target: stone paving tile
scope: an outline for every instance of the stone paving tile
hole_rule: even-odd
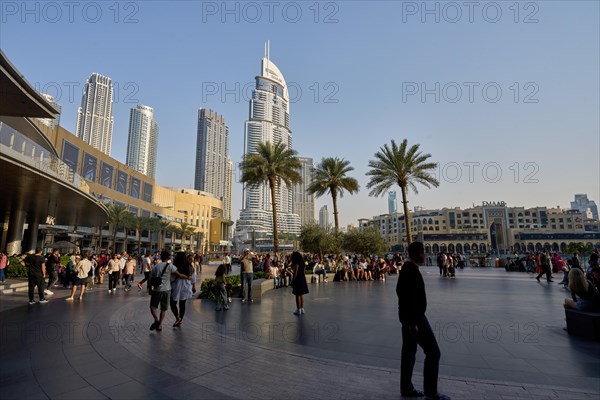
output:
[[[235,303],[227,314],[215,315],[211,304],[192,300],[184,327],[172,330],[172,316],[168,315],[162,333],[148,332],[150,317],[147,309],[148,297],[117,296],[101,301],[106,294],[94,292],[93,300],[65,310],[64,317],[83,325],[92,320],[101,327],[103,335],[91,344],[82,339],[47,345],[30,333],[35,324],[25,323],[32,356],[24,359],[0,342],[2,353],[14,363],[5,382],[0,375],[0,398],[20,382],[30,382],[28,393],[43,393],[36,398],[44,398],[43,385],[50,385],[53,397],[91,394],[115,398],[157,398],[316,399],[386,399],[399,397],[399,326],[395,318],[394,305],[378,307],[374,314],[360,301],[352,311],[343,310],[333,319],[319,314],[319,308],[302,320],[291,316],[292,299],[281,292],[265,296],[260,303],[242,309]],[[590,376],[589,369],[598,368],[598,351],[585,342],[565,340],[564,332],[545,322],[538,325],[546,331],[539,344],[512,343],[511,330],[499,344],[479,343],[447,343],[441,339],[442,359],[439,389],[456,399],[555,398],[561,399],[598,398],[598,379]],[[298,329],[336,320],[340,334],[336,343],[323,343],[308,335],[287,339],[279,333],[272,341],[266,334],[252,341],[242,327],[261,327],[274,321]],[[331,285],[314,289],[320,297],[335,299],[341,295],[376,301],[381,292],[388,289],[393,298],[393,285],[377,287],[376,291],[360,285]],[[451,309],[433,297],[431,309],[443,315],[463,316],[455,321],[471,321],[473,311],[482,312],[480,302]],[[70,387],[59,395],[53,386],[57,370],[85,376],[85,387],[74,389]],[[505,289],[489,291],[484,313],[497,312],[499,301],[508,297]],[[557,379],[554,363],[563,361],[577,370],[589,373]],[[509,329],[513,321],[524,322],[509,303],[498,326]],[[44,318],[44,313],[29,314],[17,309],[8,314],[9,325],[28,318]],[[422,388],[422,355],[419,351],[414,380],[416,387]],[[514,303],[526,308],[532,301],[520,290]],[[553,303],[546,298],[540,310],[551,310],[562,303],[562,296]],[[386,341],[379,342],[372,337],[381,331],[385,333]],[[320,304],[320,310],[335,306],[334,301]],[[529,372],[523,371],[530,360],[537,360]],[[437,316],[440,323],[455,323],[452,319]],[[31,368],[41,377],[39,386],[31,373]],[[62,315],[54,314],[51,321],[59,321]],[[280,313],[269,314],[270,309],[283,309]],[[376,327],[371,321],[373,314],[378,322]],[[214,329],[228,324],[222,331]],[[543,366],[547,373],[537,372]],[[456,281],[457,286],[469,282]],[[428,280],[427,285],[440,282]]]
[[[133,380],[123,372],[115,369],[111,371],[107,372],[89,376],[85,378],[92,386],[101,391],[108,388],[119,385]]]
[[[37,384],[33,384],[30,382],[18,382],[20,383],[8,384],[4,384],[4,383],[0,385],[0,398],[8,400],[9,399],[47,399],[49,398],[45,392]]]
[[[135,381],[131,381],[108,388],[101,392],[111,399],[134,399],[132,398],[141,399],[154,399],[169,398],[161,393],[155,391],[149,388],[145,385]]]
[[[59,395],[52,398],[70,400],[77,400],[84,399],[88,400],[103,399],[107,399],[107,396],[103,394],[95,389],[89,386],[78,390],[76,390],[65,393]]]

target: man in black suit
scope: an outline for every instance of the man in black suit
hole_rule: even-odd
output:
[[[409,259],[404,263],[400,271],[396,290],[399,304],[399,318],[402,325],[402,333],[403,341],[401,359],[401,396],[406,397],[420,397],[425,396],[426,399],[449,400],[448,396],[438,393],[437,388],[440,352],[435,336],[425,315],[427,304],[425,288],[423,278],[419,270],[425,259],[425,250],[422,242],[412,242],[408,248]],[[412,383],[412,376],[415,360],[417,345],[421,346],[425,354],[424,369],[424,393],[415,389]]]

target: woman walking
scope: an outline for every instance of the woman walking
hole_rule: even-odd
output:
[[[220,311],[222,309],[227,310],[229,309],[228,302],[228,296],[226,288],[226,279],[227,267],[224,263],[220,264],[215,273],[216,296],[216,300],[217,304],[216,307],[216,311]]]
[[[92,267],[92,264],[89,258],[88,252],[83,254],[83,259],[80,260],[80,256],[78,254],[76,257],[77,262],[76,269],[76,280],[73,284],[71,291],[70,297],[66,298],[65,301],[73,301],[78,286],[82,287],[81,288],[81,292],[78,298],[81,301],[85,292],[88,275]]]
[[[120,275],[120,267],[118,258],[116,253],[113,255],[111,260],[109,260],[107,268],[107,272],[109,275],[109,287],[108,292],[113,294],[116,290],[117,283]]]
[[[193,260],[186,256],[186,252],[178,252],[176,255],[173,263],[179,273],[185,276],[192,276],[191,280],[177,278],[177,277],[172,274],[170,307],[177,321],[173,325],[173,327],[178,327],[181,325],[185,312],[187,300],[193,298],[193,295],[196,291],[195,285],[196,275],[193,266]]]
[[[308,286],[306,281],[305,272],[305,262],[302,256],[299,252],[296,251],[291,254],[291,266],[293,271],[292,288],[292,292],[296,297],[296,304],[297,310],[293,313],[296,315],[302,315],[305,313],[304,308],[304,302],[303,295],[307,294],[309,293]]]

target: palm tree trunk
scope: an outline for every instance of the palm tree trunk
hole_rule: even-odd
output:
[[[149,250],[147,252],[151,253],[152,251],[152,246],[153,242],[152,237],[152,230],[149,230]]]
[[[402,201],[403,205],[404,214],[406,231],[407,245],[410,245],[412,242],[412,233],[408,208],[407,193],[407,189],[405,186],[401,186]]]
[[[276,202],[275,185],[275,178],[269,178],[269,183],[271,191],[272,208],[273,222],[273,234],[274,252],[277,257],[278,254],[278,246],[279,242],[278,241],[277,218]]]
[[[112,244],[112,248],[113,254],[116,254],[116,245],[117,227],[115,226],[113,226],[113,233]]]
[[[128,251],[128,229],[126,228],[124,228],[124,247],[123,251],[126,252]]]
[[[96,252],[99,254],[102,249],[103,233],[102,226],[99,226],[99,244]]]
[[[138,254],[141,254],[141,236],[142,232],[139,228],[138,230]]]
[[[333,188],[331,192],[333,203],[333,209],[335,228],[335,233],[338,234],[339,232],[338,207],[337,209],[337,191]]]

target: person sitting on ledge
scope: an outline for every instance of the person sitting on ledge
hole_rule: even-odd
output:
[[[564,308],[571,309],[575,309],[581,311],[590,311],[595,312],[600,311],[600,295],[596,292],[592,283],[586,279],[582,270],[578,268],[572,268],[568,277],[568,287],[571,293],[572,299],[565,299]]]
[[[324,281],[327,281],[327,274],[326,270],[324,266],[321,262],[317,261],[314,265],[313,272],[318,278],[319,275],[323,275],[324,279]]]

